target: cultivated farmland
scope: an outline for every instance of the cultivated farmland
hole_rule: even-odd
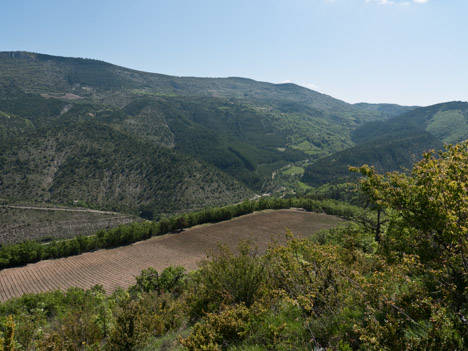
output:
[[[215,251],[219,244],[225,244],[234,249],[240,240],[251,240],[258,245],[259,251],[264,251],[273,238],[285,242],[285,228],[290,229],[296,237],[305,237],[321,229],[333,227],[339,223],[341,219],[323,214],[312,213],[296,210],[280,210],[256,213],[236,218],[230,221],[195,227],[176,234],[169,234],[115,249],[98,251],[61,259],[44,261],[22,267],[0,271],[0,300],[2,301],[28,293],[43,292],[56,289],[64,290],[72,286],[83,288],[89,288],[97,284],[103,285],[107,292],[111,292],[118,287],[126,288],[135,283],[135,278],[142,270],[151,266],[160,271],[169,265],[180,265],[189,270],[195,269],[199,261],[206,257],[206,253]]]
[[[74,208],[58,207],[33,206],[28,204],[24,205],[18,205],[0,204],[0,223],[2,223],[0,230],[0,245],[20,242],[25,240],[48,241],[55,239],[71,238],[77,235],[90,235],[101,229],[106,229],[115,227],[121,224],[125,224],[140,220],[138,217],[114,212]]]

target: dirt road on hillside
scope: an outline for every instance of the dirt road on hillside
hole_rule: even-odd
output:
[[[120,213],[108,211],[95,210],[91,209],[76,209],[68,208],[48,207],[30,206],[8,205],[0,205],[0,207],[7,208],[18,209],[31,210],[52,211],[74,212],[80,212],[97,213],[102,214],[121,215]]]

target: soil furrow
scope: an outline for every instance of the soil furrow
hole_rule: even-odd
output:
[[[1,301],[28,293],[60,289],[64,290],[73,286],[87,289],[101,283],[109,294],[118,287],[126,288],[135,283],[135,278],[142,270],[151,266],[160,271],[169,266],[179,265],[189,270],[196,269],[199,261],[205,258],[207,253],[216,251],[219,244],[224,244],[233,249],[243,240],[250,240],[257,246],[260,252],[264,252],[273,238],[277,238],[279,242],[285,242],[285,227],[289,228],[298,238],[309,236],[321,229],[336,226],[341,220],[334,216],[290,210],[281,210],[277,211],[265,211],[244,216],[228,221],[215,224],[197,226],[177,234],[170,234],[153,238],[124,247],[107,250],[102,250],[62,259],[44,261],[22,267],[0,271],[0,297]]]

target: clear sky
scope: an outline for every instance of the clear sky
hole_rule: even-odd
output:
[[[222,77],[237,76],[276,83],[293,82],[349,102],[385,102],[412,105],[425,105],[454,100],[468,100],[468,0],[65,0],[2,0],[0,4],[0,51],[24,50],[55,55],[92,58],[139,70],[182,76]]]

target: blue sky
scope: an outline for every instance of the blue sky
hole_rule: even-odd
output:
[[[276,83],[293,82],[349,102],[384,102],[414,105],[425,105],[454,100],[468,101],[468,0],[131,0],[29,0],[13,0],[0,2],[0,51],[23,50],[65,56],[93,58],[140,70],[182,76],[225,77],[238,76]]]

